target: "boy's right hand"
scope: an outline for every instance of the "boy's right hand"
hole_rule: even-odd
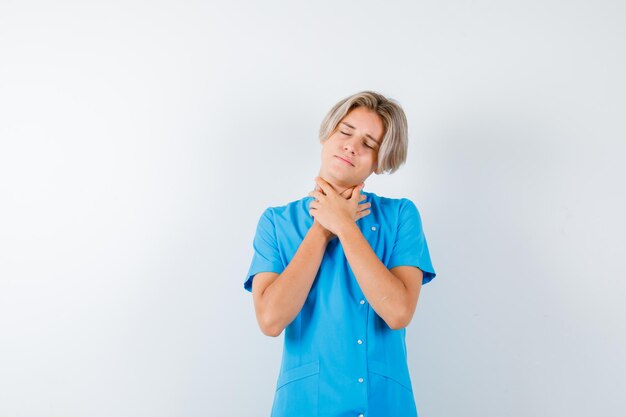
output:
[[[337,237],[333,233],[329,231],[321,225],[318,221],[314,219],[314,223],[312,227],[315,229],[319,229],[319,231],[323,234],[328,242]],[[356,214],[355,222],[368,215],[371,214],[371,210],[359,210]],[[349,188],[343,191],[340,195],[346,199],[350,198],[354,190],[358,185],[357,186]],[[367,197],[361,193],[359,203],[363,202]],[[320,190],[319,186],[316,186],[315,189]]]

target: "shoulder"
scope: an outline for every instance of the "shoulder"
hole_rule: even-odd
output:
[[[407,198],[391,198],[377,195],[376,193],[363,192],[367,197],[374,207],[375,204],[379,209],[387,211],[396,212],[400,212],[406,210],[413,210],[417,211],[417,207],[411,199]]]
[[[261,217],[273,222],[289,221],[293,221],[303,216],[303,214],[308,214],[308,210],[309,202],[314,198],[310,197],[306,197],[289,202],[285,204],[267,207],[263,212]]]
[[[271,213],[277,215],[283,214],[283,213],[292,211],[295,209],[303,208],[301,207],[308,205],[308,201],[312,200],[312,197],[305,197],[300,199],[289,202],[285,204],[267,207],[263,213]]]
[[[421,224],[421,217],[415,204],[410,198],[392,198],[380,196],[373,193],[364,193],[369,198],[367,199],[372,205],[372,213],[373,215],[369,221],[381,224],[385,224],[392,229],[399,227],[404,224],[411,223]]]

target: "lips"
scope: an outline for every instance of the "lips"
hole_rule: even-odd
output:
[[[347,164],[348,164],[354,167],[354,164],[349,160],[343,157],[336,155],[335,156],[335,157]]]

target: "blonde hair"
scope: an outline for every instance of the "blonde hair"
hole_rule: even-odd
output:
[[[341,121],[349,112],[358,107],[364,107],[376,113],[382,120],[384,131],[380,148],[378,153],[377,172],[381,173],[386,172],[393,173],[405,162],[408,148],[408,132],[407,121],[404,111],[397,102],[378,93],[370,91],[364,91],[343,99],[333,106],[322,121],[319,132],[319,139],[322,143],[333,134]]]

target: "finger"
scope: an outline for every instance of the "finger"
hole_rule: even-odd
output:
[[[360,193],[363,188],[364,184],[362,183],[353,188],[351,199],[356,199],[357,197]]]
[[[320,177],[316,177],[315,181],[326,195],[328,195],[334,192],[334,191],[330,185],[324,179]]]
[[[310,204],[310,209],[314,209],[315,210],[319,208],[319,202],[315,201],[312,201]]]
[[[357,213],[356,220],[358,220],[364,217],[365,217],[371,213],[371,210],[368,209]]]
[[[347,199],[349,199],[351,197],[353,190],[354,187],[352,187],[345,190],[341,193],[341,196]]]
[[[318,191],[312,191],[308,193],[308,196],[313,197],[317,200],[319,200],[325,195]]]
[[[323,194],[324,194],[322,188],[317,184],[316,183],[314,191],[317,191],[322,193]]]
[[[367,199],[367,196],[363,194],[361,194],[360,201],[363,201]]]
[[[371,203],[363,203],[358,205],[359,211],[364,211],[362,210],[370,209],[371,205]]]

